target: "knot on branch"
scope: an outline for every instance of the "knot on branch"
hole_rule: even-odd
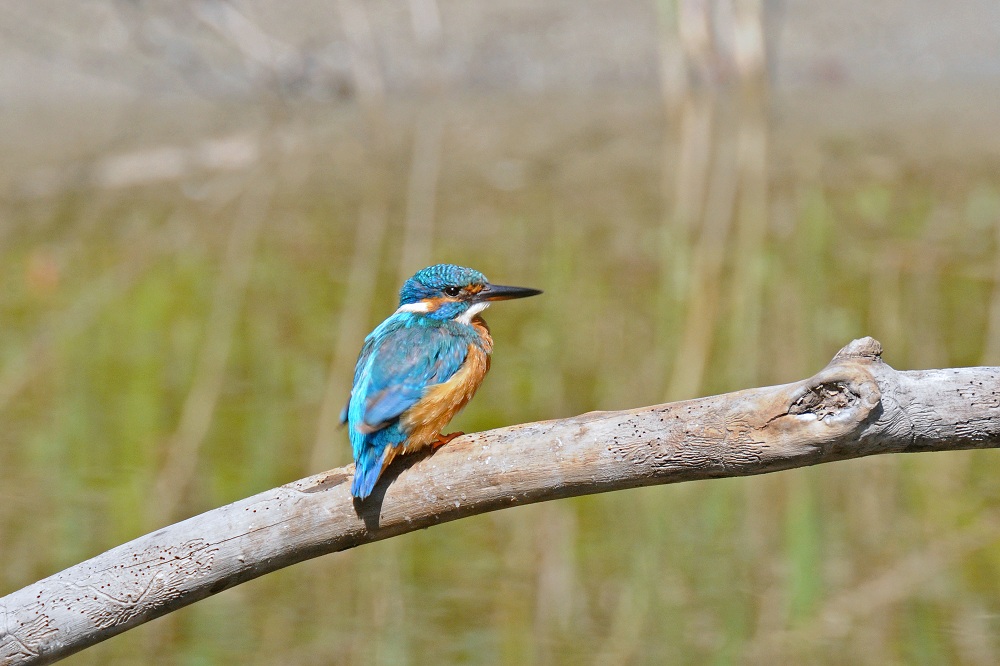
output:
[[[812,377],[796,384],[783,392],[783,405],[780,413],[768,421],[769,427],[776,427],[786,434],[801,441],[828,442],[832,439],[846,437],[860,427],[879,406],[882,395],[876,375],[884,366],[880,363],[876,367],[872,363],[880,360],[881,345],[870,336],[853,341],[836,354],[827,367]]]
[[[841,349],[834,357],[831,363],[852,358],[863,359],[876,360],[881,358],[882,350],[882,346],[880,342],[869,336],[867,336],[852,341]]]
[[[788,410],[790,415],[814,414],[820,422],[826,417],[842,412],[856,404],[861,397],[851,387],[849,383],[844,381],[830,381],[808,387],[806,392],[798,397]]]

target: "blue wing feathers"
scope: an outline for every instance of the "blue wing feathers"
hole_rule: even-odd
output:
[[[382,470],[389,449],[401,446],[408,436],[399,425],[399,417],[422,397],[427,387],[447,381],[464,363],[475,334],[451,322],[432,321],[406,313],[399,313],[386,320],[367,337],[357,364],[351,398],[346,409],[356,466],[352,493],[361,499],[369,494]]]
[[[375,395],[371,396],[368,400],[368,405],[364,417],[364,425],[371,429],[377,429],[400,415],[419,400],[423,392],[423,386],[415,385],[401,385],[390,387]]]

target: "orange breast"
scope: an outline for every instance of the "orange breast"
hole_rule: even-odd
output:
[[[483,342],[483,346],[470,344],[465,362],[457,372],[445,382],[430,387],[419,401],[402,416],[401,423],[404,429],[410,434],[403,447],[403,452],[410,452],[424,447],[435,441],[442,430],[463,407],[467,404],[481,384],[490,366],[490,358],[489,354],[492,350],[492,340],[483,320],[477,317],[472,323],[476,328]]]

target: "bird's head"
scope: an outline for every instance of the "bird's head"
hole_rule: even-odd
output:
[[[481,272],[472,269],[449,264],[438,264],[419,271],[404,284],[400,292],[399,311],[419,313],[441,320],[453,319],[467,323],[493,301],[527,297],[542,293],[540,290],[491,284]]]

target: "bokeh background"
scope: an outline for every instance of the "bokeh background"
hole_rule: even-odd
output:
[[[364,334],[394,309],[398,284],[417,269],[440,260],[474,266],[498,282],[543,288],[546,295],[487,312],[497,342],[492,374],[454,428],[469,431],[798,380],[818,371],[851,338],[874,335],[898,370],[1000,363],[1000,5],[995,2],[712,0],[522,0],[134,1],[20,0],[0,7],[0,591],[6,593],[158,527],[350,460],[346,434],[335,426]],[[68,664],[658,664],[662,663],[997,664],[1000,659],[1000,453],[986,451],[871,458],[763,476],[633,490],[501,511],[306,562],[223,593],[73,656]]]

